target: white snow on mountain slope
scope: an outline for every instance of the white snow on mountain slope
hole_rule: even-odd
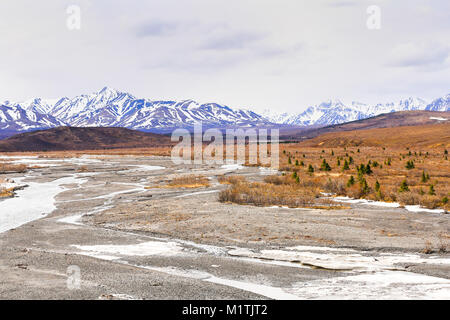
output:
[[[294,114],[273,112],[267,108],[261,115],[249,110],[239,109],[232,109],[228,106],[215,103],[207,103],[201,104],[193,100],[173,101],[160,101],[138,98],[128,93],[106,87],[99,91],[70,98],[65,97],[58,99],[45,99],[37,98],[18,103],[7,101],[0,103],[0,130],[23,131],[49,128],[64,125],[83,127],[123,127],[142,130],[161,130],[179,127],[191,127],[201,120],[205,126],[214,126],[218,127],[235,126],[245,127],[278,124],[306,126],[315,125],[323,126],[342,123],[371,117],[384,113],[411,110],[449,111],[450,95],[435,100],[429,104],[424,100],[419,98],[410,98],[393,103],[367,104],[355,101],[350,104],[346,104],[337,99],[325,101],[317,105],[311,106],[301,113]]]
[[[269,109],[262,113],[269,120],[276,123],[304,126],[317,125],[331,125],[369,118],[380,114],[403,111],[420,110],[426,110],[430,107],[425,100],[418,98],[412,97],[395,103],[381,103],[372,105],[354,101],[348,105],[339,100],[329,100],[317,105],[308,107],[305,111],[296,114],[280,113],[271,113]],[[438,111],[447,111],[441,105],[446,103],[441,100],[446,98],[442,98],[434,101],[440,106],[429,110]],[[448,101],[447,106],[448,109]]]
[[[447,94],[446,96],[439,98],[431,102],[426,108],[426,110],[433,111],[450,111],[450,94]]]
[[[81,127],[122,127],[145,130],[160,129],[178,127],[189,127],[200,121],[206,126],[230,126],[234,125],[253,126],[264,124],[270,124],[265,118],[251,111],[245,110],[233,110],[227,106],[214,103],[200,104],[192,100],[176,101],[154,101],[147,99],[139,99],[128,93],[118,91],[109,87],[105,87],[100,91],[90,94],[78,96],[72,99],[66,97],[54,100],[47,100],[38,98],[19,103],[5,103],[0,106],[0,129],[6,129],[20,131],[41,128],[49,128],[62,125],[67,125]]]

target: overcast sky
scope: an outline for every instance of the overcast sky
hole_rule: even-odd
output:
[[[94,92],[108,86],[150,99],[192,99],[202,102],[218,102],[234,107],[247,107],[258,111],[268,108],[278,111],[302,111],[308,106],[332,98],[338,98],[345,102],[358,101],[371,103],[391,101],[410,96],[417,96],[430,99],[450,93],[450,0],[187,0],[129,0],[125,1],[103,0],[1,0],[0,8],[0,99],[23,100],[35,97],[56,98]],[[81,30],[71,30],[66,26],[68,5],[78,5],[81,10]],[[381,29],[372,30],[367,27],[367,7],[377,5],[381,10]]]

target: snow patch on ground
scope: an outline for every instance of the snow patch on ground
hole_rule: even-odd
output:
[[[385,207],[396,208],[400,207],[400,204],[395,202],[389,203],[391,202],[385,202],[377,201],[362,199],[355,199],[347,197],[331,197],[333,198],[329,198],[334,201],[339,202],[354,204],[360,204],[376,206]]]
[[[438,117],[431,117],[428,119],[442,121],[447,121],[447,119],[446,118]]]
[[[376,201],[364,199],[355,199],[347,197],[330,197],[331,200],[338,202],[354,204],[360,204],[374,206],[394,208],[398,208],[402,206],[399,203],[393,202],[388,202]],[[414,212],[440,213],[445,213],[445,209],[430,209],[424,208],[418,205],[408,205],[404,207],[407,211]]]
[[[260,174],[261,175],[265,175],[263,176],[272,175],[276,175],[280,172],[277,170],[272,168],[260,167],[259,166]]]

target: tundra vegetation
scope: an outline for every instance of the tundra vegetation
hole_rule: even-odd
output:
[[[294,207],[309,207],[321,205],[320,201],[324,193],[333,195],[387,202],[397,202],[403,205],[417,205],[431,209],[440,208],[450,211],[450,163],[444,148],[433,148],[412,150],[414,148],[364,147],[327,148],[302,147],[295,144],[283,145],[280,154],[280,175],[266,177],[263,182],[249,182],[240,180],[229,182],[232,186],[220,194],[220,201],[259,205],[278,205]]]

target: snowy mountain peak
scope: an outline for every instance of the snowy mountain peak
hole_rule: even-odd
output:
[[[131,94],[108,87],[104,88],[91,94],[80,95],[70,99],[66,97],[56,100],[33,99],[10,106],[4,105],[0,111],[0,128],[13,127],[19,131],[22,117],[36,123],[29,123],[21,129],[26,130],[37,128],[49,128],[60,125],[66,125],[82,127],[123,127],[144,130],[159,130],[177,127],[190,127],[201,120],[206,126],[219,126],[248,125],[253,126],[263,124],[270,124],[267,120],[253,112],[244,112],[240,110],[234,110],[226,106],[215,103],[201,104],[193,100],[173,101],[154,101],[147,99],[137,99]]]
[[[426,108],[426,110],[433,111],[450,111],[450,94],[447,94],[446,96],[439,98],[431,102]]]
[[[371,104],[354,101],[347,105],[338,99],[331,99],[309,107],[297,114],[283,113],[268,109],[264,110],[260,115],[248,109],[233,109],[225,105],[214,103],[206,103],[202,104],[190,99],[179,101],[161,101],[137,98],[130,94],[109,87],[105,87],[98,91],[90,94],[79,95],[73,98],[48,99],[36,98],[19,103],[7,102],[0,104],[0,130],[22,131],[47,128],[64,125],[83,127],[122,127],[141,130],[168,130],[181,127],[191,127],[196,123],[201,121],[206,126],[224,127],[229,126],[254,126],[280,124],[307,126],[324,126],[368,118],[384,113],[413,110],[450,111],[450,94],[433,101],[429,104],[421,98],[411,97],[395,102]]]

